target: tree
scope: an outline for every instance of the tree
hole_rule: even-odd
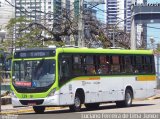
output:
[[[61,8],[61,14],[57,15],[54,13],[45,13],[41,11],[36,11],[36,10],[33,12],[40,12],[40,13],[45,15],[54,16],[54,18],[48,20],[51,20],[53,24],[50,26],[45,25],[45,20],[47,20],[46,16],[45,19],[41,19],[41,22],[28,20],[26,16],[32,12],[25,10],[27,12],[22,11],[21,8],[17,8],[16,6],[12,5],[13,6],[17,9],[24,14],[24,16],[17,18],[11,19],[8,24],[7,28],[10,32],[11,35],[14,29],[16,28],[16,33],[14,45],[19,48],[24,47],[44,47],[48,45],[49,44],[55,44],[61,46],[65,44],[66,42],[63,38],[72,36],[72,40],[69,41],[73,42],[71,41],[77,41],[77,40],[74,36],[78,36],[78,15],[73,17],[72,10],[68,10],[64,8]],[[90,9],[84,9],[82,13],[83,13],[85,17],[83,19],[85,26],[85,30],[88,29],[87,33],[84,34],[84,39],[87,47],[91,47],[93,42],[98,44],[102,44],[100,45],[105,48],[113,46],[112,45],[112,37],[109,37],[107,33],[106,32],[108,28],[108,26],[104,24],[103,24],[93,16],[91,12],[89,11],[93,11]],[[125,46],[126,48],[126,42],[120,42],[121,46]],[[119,43],[118,39],[115,40]],[[56,17],[57,21],[54,21]]]

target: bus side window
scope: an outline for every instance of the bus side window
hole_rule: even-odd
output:
[[[131,63],[131,56],[127,55],[129,56],[124,56],[124,63],[125,69],[125,73],[132,73],[133,71],[133,67]]]
[[[120,73],[120,61],[119,63],[120,56],[118,55],[114,55],[113,54],[112,59],[111,72],[114,73]]]
[[[72,61],[73,59],[72,68],[72,75],[77,76],[83,75],[84,74],[83,63],[82,65],[83,60],[83,56],[79,55],[73,55]]]
[[[68,55],[62,55],[62,57],[60,57],[59,68],[59,75],[60,85],[64,84],[69,78],[70,76],[71,78],[71,74],[70,71],[71,73],[70,65],[71,67],[71,62],[70,58],[72,58]]]
[[[85,62],[84,61],[86,73],[88,75],[95,75],[96,73],[95,64],[94,60],[94,56],[90,55],[89,55],[84,58]]]
[[[60,74],[59,72],[60,76],[60,82],[63,83],[64,82],[69,78],[70,74],[69,61],[66,59],[64,59],[60,61]]]
[[[135,64],[136,62],[134,70],[135,73],[143,73],[143,64],[142,66],[143,62],[143,57],[141,56],[135,56]]]
[[[98,74],[106,74],[104,75],[108,74],[110,69],[109,70],[110,66],[109,56],[101,55],[102,56],[98,56],[98,62],[99,60],[98,67],[98,71],[97,69]]]

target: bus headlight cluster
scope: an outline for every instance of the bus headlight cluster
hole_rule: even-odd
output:
[[[56,92],[56,88],[53,89],[53,91],[52,89],[48,95],[49,96],[54,96],[55,92]]]
[[[13,98],[17,98],[14,92],[12,90],[11,92],[11,97]]]

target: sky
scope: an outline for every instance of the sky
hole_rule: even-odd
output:
[[[155,42],[155,44],[160,43],[160,23],[156,23],[152,24],[147,24],[148,28],[147,26],[147,39],[149,45],[150,43],[150,39],[151,37],[154,38]],[[98,11],[97,15],[98,19],[104,22],[105,22],[105,13],[97,9]],[[160,3],[160,0],[147,0],[149,4],[150,3]],[[105,9],[105,5],[102,4],[97,6],[100,10],[101,9],[105,11],[104,7]],[[149,28],[151,27],[156,27],[154,28]],[[150,45],[147,46],[150,47]]]

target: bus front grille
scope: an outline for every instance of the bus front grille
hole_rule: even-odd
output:
[[[38,100],[20,100],[21,104],[24,105],[40,105],[45,101],[42,99]]]

